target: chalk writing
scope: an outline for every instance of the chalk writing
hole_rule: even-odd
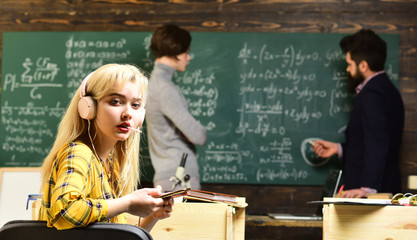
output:
[[[237,94],[241,97],[240,105],[236,108],[239,118],[238,124],[234,129],[242,141],[249,138],[256,138],[260,146],[258,150],[253,149],[250,157],[257,156],[258,166],[267,166],[272,168],[259,169],[256,174],[256,181],[260,182],[269,181],[294,180],[306,179],[310,176],[307,170],[298,169],[293,147],[301,146],[304,158],[308,160],[306,142],[294,145],[294,140],[292,135],[296,129],[315,124],[328,114],[332,116],[349,113],[351,109],[351,104],[345,100],[351,97],[344,89],[346,85],[346,73],[330,69],[334,77],[327,79],[335,82],[334,89],[329,90],[329,86],[320,87],[318,81],[322,80],[317,77],[317,69],[308,70],[308,66],[313,65],[328,68],[336,62],[344,61],[344,54],[339,50],[327,50],[323,52],[317,51],[313,48],[309,50],[301,49],[292,44],[281,48],[271,47],[267,44],[251,44],[245,41],[242,48],[237,51],[237,59],[242,61],[242,66],[250,65],[249,69],[243,66],[239,73],[239,90]],[[237,158],[235,154],[242,150],[242,146],[234,152],[225,154],[219,152],[205,151],[205,162],[222,162],[222,169],[233,169],[237,172],[245,173],[238,169],[225,167],[234,164]],[[315,167],[323,165],[328,161],[317,163],[305,162],[309,165]],[[204,171],[209,171],[215,167],[204,165]],[[270,140],[277,136],[282,136],[281,140]],[[324,103],[326,107],[316,105],[317,102]],[[184,78],[183,80],[191,84],[192,80]],[[208,175],[204,177],[210,179]]]
[[[307,179],[309,173],[305,170],[298,170],[294,168],[290,168],[290,169],[286,168],[274,169],[269,168],[267,169],[261,168],[257,170],[256,176],[256,180],[259,182],[267,181],[272,182],[279,180],[288,180],[290,179],[294,180]]]
[[[200,117],[211,117],[216,114],[217,102],[219,95],[218,88],[214,85],[215,77],[215,73],[206,73],[201,69],[196,69],[198,70],[183,73],[183,75],[174,77],[174,81],[180,86],[180,89],[184,95],[187,99],[189,110],[192,115],[198,119]]]
[[[22,88],[30,88],[30,93],[29,95],[31,99],[42,99],[43,95],[39,90],[46,88],[58,88],[62,87],[62,83],[54,83],[56,79],[59,69],[56,64],[51,62],[50,58],[44,57],[39,57],[34,64],[31,58],[26,58],[22,65],[25,70],[18,79],[15,74],[6,73],[3,87],[3,91],[8,91],[13,92],[17,89]]]
[[[145,69],[150,69],[152,68],[154,59],[152,58],[151,53],[150,45],[151,45],[152,34],[148,34],[144,39],[142,43],[143,48],[144,46],[145,52],[145,56],[141,59],[142,63],[141,67],[142,66]]]
[[[33,102],[29,102],[24,106],[9,106],[9,102],[5,101],[1,108],[1,123],[3,127],[3,132],[6,136],[1,145],[2,151],[9,152],[13,154],[18,153],[38,154],[45,157],[49,150],[49,146],[44,146],[44,139],[54,139],[54,131],[48,125],[46,120],[49,116],[58,119],[63,115],[65,109],[60,106],[60,101],[54,106],[50,107],[46,106],[36,106]],[[15,163],[14,163],[11,165],[20,165]]]
[[[303,49],[298,49],[291,45],[287,46],[289,47],[284,48],[282,52],[271,52],[268,48],[268,44],[263,44],[258,52],[255,50],[249,48],[247,43],[245,41],[243,48],[239,51],[238,55],[238,59],[243,59],[243,64],[247,64],[251,60],[256,60],[261,66],[265,62],[269,61],[273,61],[275,62],[280,61],[282,67],[290,67],[299,66],[305,63],[305,61],[313,61],[311,62],[321,61],[319,52],[313,51],[308,53],[304,53]]]

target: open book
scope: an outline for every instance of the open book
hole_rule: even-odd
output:
[[[233,206],[240,207],[246,207],[247,205],[246,203],[239,201],[239,197],[237,196],[228,194],[211,192],[208,191],[194,190],[187,188],[188,189],[184,189],[171,192],[165,193],[158,197],[164,198],[173,197],[173,198],[178,197],[183,197],[186,199],[199,200],[209,202],[220,202],[228,204]]]

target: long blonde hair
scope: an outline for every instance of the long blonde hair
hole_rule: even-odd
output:
[[[131,82],[137,85],[142,96],[143,107],[146,105],[148,80],[144,73],[135,66],[126,64],[106,64],[94,71],[89,78],[85,91],[86,95],[93,96],[97,103],[105,96],[111,92],[122,88],[127,82]],[[85,140],[88,139],[88,128],[89,122],[79,116],[78,109],[78,103],[80,99],[80,87],[74,95],[59,125],[55,141],[51,150],[45,159],[42,166],[42,185],[41,190],[42,192],[49,179],[53,164],[56,159],[58,152],[66,143],[81,139]],[[113,164],[113,168],[120,173],[119,186],[124,186],[119,191],[118,195],[125,195],[136,189],[140,181],[139,168],[139,147],[140,137],[133,133],[124,141],[118,141],[115,146],[112,152]],[[93,128],[95,127],[93,118]],[[89,145],[89,141],[84,142]]]

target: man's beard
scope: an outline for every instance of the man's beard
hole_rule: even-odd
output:
[[[347,86],[349,93],[354,94],[356,94],[356,87],[361,84],[365,80],[363,76],[360,72],[356,72],[355,76],[350,73],[348,73],[348,77]]]

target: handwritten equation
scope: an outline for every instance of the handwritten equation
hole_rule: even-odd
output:
[[[30,90],[30,94],[29,95],[31,99],[42,99],[44,94],[39,91],[41,89],[46,89],[50,90],[54,88],[61,88],[62,84],[56,82],[56,77],[59,71],[56,63],[51,62],[51,59],[47,57],[38,57],[35,61],[30,58],[26,58],[22,64],[24,71],[19,77],[15,74],[6,73],[5,76],[3,86],[3,91],[8,91],[13,92],[20,88],[26,88]]]
[[[346,82],[346,73],[332,69],[334,63],[344,61],[344,55],[340,49],[323,51],[312,48],[303,49],[291,44],[281,47],[243,42],[242,47],[235,52],[237,59],[240,63],[237,74],[238,88],[234,94],[241,100],[234,110],[238,119],[237,124],[232,126],[234,135],[236,139],[229,144],[211,142],[204,151],[202,164],[203,180],[214,181],[229,180],[233,182],[244,181],[251,179],[257,182],[294,182],[307,180],[310,176],[308,167],[304,167],[300,160],[301,140],[297,136],[302,129],[307,129],[333,117],[337,118],[350,112],[352,108],[350,103],[345,100],[352,96],[345,92]],[[197,89],[208,89],[206,84],[218,79],[196,81],[189,77],[182,79],[184,83],[197,86]],[[207,100],[199,102],[189,102],[191,106],[212,105]],[[330,72],[326,69],[331,69],[332,75],[327,79],[321,79],[321,71]],[[223,97],[221,91],[216,90],[216,100],[220,102]],[[182,87],[182,92],[190,92],[195,87]],[[214,87],[224,86],[222,83],[216,83]],[[302,150],[308,151],[304,143]],[[315,166],[304,162],[304,166]],[[248,166],[253,166],[253,170],[248,170]],[[202,115],[196,112],[197,117]]]
[[[182,75],[176,76],[173,80],[179,87],[181,91],[184,95],[187,100],[189,111],[196,119],[207,119],[205,126],[208,131],[211,131],[216,128],[216,123],[212,119],[216,114],[218,103],[219,95],[219,91],[216,85],[216,77],[214,72],[209,73],[202,69],[197,69],[193,71],[185,71]]]

